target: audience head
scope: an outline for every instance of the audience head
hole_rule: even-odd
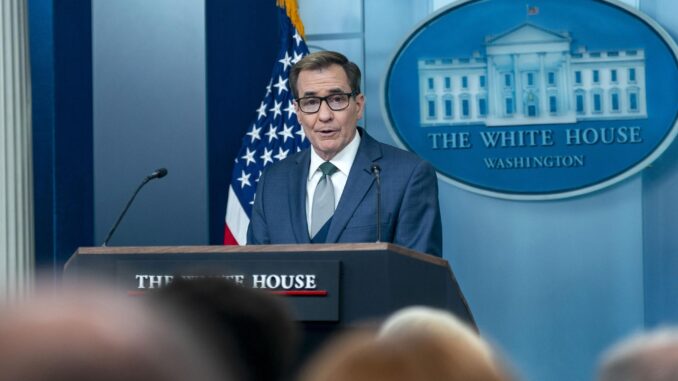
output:
[[[45,381],[93,380],[102,381],[135,381],[226,380],[231,379],[224,366],[219,363],[171,317],[150,310],[139,301],[105,290],[95,290],[88,286],[89,292],[75,291],[54,292],[48,296],[37,296],[24,303],[7,308],[0,312],[0,380]]]
[[[342,337],[332,342],[312,360],[303,374],[302,381],[412,381],[427,380],[466,381],[505,381],[510,379],[499,362],[495,360],[490,347],[470,328],[448,312],[424,307],[412,307],[400,311],[391,316],[382,326],[378,333],[361,332]]]
[[[678,381],[678,328],[664,328],[651,332],[637,335],[625,340],[609,349],[603,356],[600,367],[598,380],[603,381]]]
[[[459,341],[465,344],[471,350],[479,356],[486,358],[489,361],[493,361],[493,352],[490,346],[483,340],[479,336],[474,330],[455,316],[447,311],[423,306],[414,306],[405,308],[395,312],[381,325],[380,336],[385,337],[390,337],[423,333],[421,334],[440,335],[447,337],[451,340]]]
[[[186,321],[198,337],[202,337],[213,350],[225,359],[232,359],[241,366],[238,370],[241,380],[250,381],[275,381],[287,376],[293,363],[296,359],[297,327],[287,309],[277,297],[260,291],[247,288],[223,279],[208,278],[185,280],[176,277],[173,282],[152,295],[155,301],[175,309]]]
[[[482,358],[469,353],[465,343],[444,337],[427,334],[412,333],[393,337],[377,337],[377,335],[362,332],[338,338],[332,342],[313,359],[303,373],[301,381],[409,381],[432,380],[461,381],[506,381],[501,375]]]

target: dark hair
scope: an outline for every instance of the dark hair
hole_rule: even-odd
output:
[[[270,294],[240,286],[224,279],[208,278],[187,280],[176,278],[171,284],[162,288],[154,294],[155,302],[167,303],[170,307],[174,307],[194,331],[226,359],[234,355],[240,365],[240,379],[248,381],[276,381],[287,377],[296,358],[297,328],[292,319],[291,314],[281,300]]]
[[[298,77],[301,72],[308,70],[310,71],[324,69],[336,64],[343,68],[348,78],[349,85],[353,93],[360,94],[361,73],[359,67],[354,63],[348,60],[343,54],[332,51],[320,51],[309,54],[296,63],[291,69],[289,77],[289,81],[292,93],[296,100],[299,96],[297,86]]]

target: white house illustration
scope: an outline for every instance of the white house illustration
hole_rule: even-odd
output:
[[[625,119],[646,118],[645,66],[644,49],[589,51],[582,47],[572,52],[572,40],[568,33],[558,33],[527,23],[497,36],[488,36],[485,40],[485,55],[475,52],[471,57],[424,59],[418,60],[421,126],[472,124],[484,124],[490,126],[566,123],[586,120]]]

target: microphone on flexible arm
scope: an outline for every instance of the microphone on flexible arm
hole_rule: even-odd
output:
[[[129,208],[138,193],[145,184],[154,179],[158,179],[165,176],[169,173],[166,168],[159,168],[149,175],[145,177],[141,184],[137,188],[114,224],[103,242],[101,246],[106,247],[109,241]]]
[[[377,234],[376,241],[377,243],[381,242],[381,220],[380,216],[381,216],[380,210],[381,206],[380,207],[381,201],[381,193],[380,174],[381,170],[380,166],[376,163],[372,163],[371,168],[371,174],[375,177],[377,194],[376,197],[376,214]]]

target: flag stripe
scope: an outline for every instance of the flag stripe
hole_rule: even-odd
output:
[[[289,72],[292,65],[308,53],[308,49],[301,35],[290,20],[288,13],[298,17],[295,1],[282,1],[287,9],[278,8],[281,31],[281,47],[272,71],[270,80],[250,128],[242,139],[242,146],[236,158],[229,189],[224,240],[224,244],[246,244],[247,229],[250,219],[258,180],[266,166],[283,159],[309,146],[309,144],[297,119],[293,104],[293,99],[288,81]],[[301,21],[297,20],[300,26]]]
[[[250,219],[243,209],[234,192],[232,187],[229,187],[228,202],[227,206],[226,221],[224,240],[224,244],[229,245],[246,245],[246,235]]]
[[[227,224],[225,224],[224,233],[224,245],[239,245],[239,244],[229,229]]]

